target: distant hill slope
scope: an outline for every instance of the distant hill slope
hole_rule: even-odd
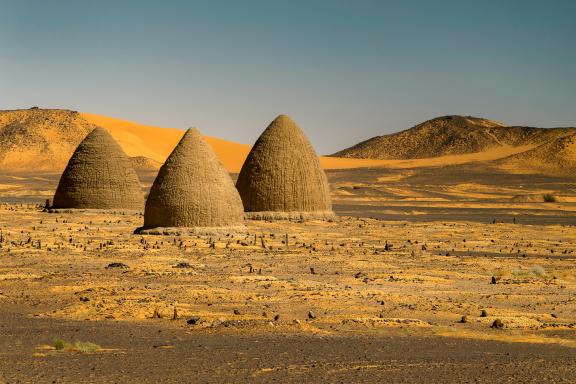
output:
[[[47,110],[34,108],[26,110],[0,111],[0,170],[20,170],[24,171],[47,170],[57,168],[63,168],[76,147],[80,142],[95,126],[84,119],[76,112],[65,110]]]
[[[12,110],[0,111],[0,171],[62,171],[76,147],[89,132],[97,126],[106,128],[132,159],[134,166],[140,169],[157,169],[164,161],[185,132],[179,129],[154,127],[102,116],[67,110],[31,108],[26,110]],[[210,137],[205,137],[215,150],[227,169],[234,171],[238,171],[250,149],[249,145],[241,144]]]
[[[431,120],[399,133],[373,138],[329,157],[320,157],[323,169],[338,169],[368,167],[415,168],[488,161],[511,172],[542,172],[576,176],[576,128],[547,129],[523,127],[507,127],[489,120],[470,117],[448,116]],[[103,116],[66,110],[33,109],[0,111],[0,172],[61,172],[77,145],[94,127],[99,126],[106,128],[131,158],[136,169],[158,169],[183,135],[182,129],[156,127]],[[205,136],[228,171],[233,172],[239,171],[250,149],[248,145]]]
[[[506,126],[500,123],[485,119],[466,116],[444,116],[427,121],[407,130],[392,134],[375,137],[331,155],[338,157],[372,159],[394,159],[399,160],[429,158],[450,155],[457,155],[482,152],[499,147],[513,147],[528,146],[532,148],[560,138],[576,134],[576,128],[557,128],[551,129],[541,128]]]
[[[527,173],[537,172],[568,176],[576,176],[576,134],[555,139],[540,145],[533,149],[498,160],[496,164],[509,171]]]
[[[106,128],[131,158],[136,169],[158,169],[183,135],[184,131],[180,129],[156,127],[104,116],[65,110],[31,108],[26,110],[14,110],[0,111],[0,172],[61,172],[78,144],[96,125]],[[251,147],[249,145],[232,142],[208,136],[203,136],[213,148],[228,171],[238,173]],[[347,159],[331,157],[321,157],[321,164],[326,169],[338,169],[387,165],[383,160]]]

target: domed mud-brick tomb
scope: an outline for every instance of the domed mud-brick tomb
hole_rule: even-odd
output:
[[[280,115],[269,125],[256,142],[241,169],[236,185],[241,197],[247,217],[253,219],[316,219],[333,217],[329,186],[325,174],[321,168],[319,160],[312,146],[302,131],[292,119],[285,115]]]
[[[80,143],[70,159],[61,177],[53,200],[52,209],[95,209],[110,210],[114,209],[129,210],[142,210],[144,206],[144,195],[138,178],[130,160],[119,145],[105,129],[97,127],[86,136],[84,140]]]
[[[197,129],[191,128],[184,135],[161,168],[151,188],[146,204],[144,216],[144,227],[136,229],[136,233],[146,234],[211,233],[223,233],[245,231],[242,202],[231,178],[210,146],[202,137]]]

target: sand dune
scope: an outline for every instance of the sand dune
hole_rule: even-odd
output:
[[[175,128],[168,128],[151,126],[109,117],[86,113],[81,113],[82,117],[92,124],[107,128],[124,149],[129,156],[141,156],[162,163],[182,136],[183,130]],[[319,157],[323,169],[346,169],[375,167],[408,168],[431,167],[497,160],[530,151],[536,148],[540,144],[530,143],[522,145],[510,145],[504,144],[472,153],[454,154],[425,158],[401,160],[391,159],[367,159],[323,156]],[[213,137],[205,136],[206,140],[210,143],[228,171],[235,172],[239,171],[251,147],[246,144],[242,144]],[[510,168],[522,167],[522,163],[517,163]]]
[[[107,129],[118,142],[129,156],[141,156],[149,158],[158,162],[163,163],[181,138],[184,132],[182,129],[151,126],[109,117],[87,113],[81,113],[81,116],[89,122]],[[232,142],[208,136],[204,137],[212,147],[228,171],[238,172],[250,149],[249,145]]]
[[[151,126],[138,123],[89,113],[81,113],[82,117],[92,124],[107,128],[129,156],[144,156],[162,164],[185,132],[181,129]],[[233,172],[239,172],[242,165],[252,146],[208,136],[203,136],[214,149],[216,153],[228,171]],[[352,159],[329,157],[321,157],[321,163],[324,169],[343,169],[367,167],[388,166],[390,161],[363,159]]]
[[[144,156],[162,164],[180,139],[183,133],[182,129],[151,126],[109,117],[87,113],[81,113],[82,117],[92,124],[106,128],[119,143],[129,156]],[[522,146],[504,146],[481,152],[410,160],[388,160],[345,158],[324,156],[320,157],[321,164],[324,169],[344,169],[374,167],[410,168],[456,164],[480,161],[488,161],[502,158],[532,149],[536,145],[524,145]],[[206,139],[212,146],[228,171],[235,172],[239,171],[251,147],[246,144],[242,144],[213,137],[205,136]]]
[[[11,171],[62,172],[74,149],[86,134],[97,125],[107,129],[132,159],[136,168],[157,169],[163,163],[184,133],[183,129],[153,126],[89,113],[80,113],[64,110],[29,109],[31,110],[1,111],[0,116],[0,170]],[[563,138],[573,130],[567,129],[550,130],[533,128],[503,127],[480,120],[478,124],[477,145],[443,153],[438,149],[439,156],[426,156],[422,158],[376,159],[325,156],[320,158],[321,166],[325,169],[343,169],[380,167],[393,168],[408,168],[431,167],[478,162],[492,161],[526,153],[519,161],[507,162],[505,168],[512,172],[521,171],[526,164],[526,156],[533,160],[532,172],[544,163],[547,172],[550,167],[550,156],[539,153],[545,150],[556,152],[552,145],[542,146],[543,137],[547,137],[551,143],[558,137]],[[204,136],[228,171],[238,173],[252,146],[208,136]],[[402,145],[387,145],[386,152],[395,149],[408,151],[415,145],[411,140],[406,148],[400,139]],[[420,128],[397,133],[402,137],[415,135],[423,140]],[[563,163],[562,155],[572,150],[564,147],[562,152],[555,154],[552,163]],[[492,136],[486,134],[486,129],[493,129],[499,135],[498,142],[492,142]],[[539,145],[541,150],[533,152]],[[470,124],[468,120],[461,124]],[[463,130],[458,126],[458,132]]]
[[[95,126],[100,126],[108,130],[131,158],[136,168],[157,169],[162,164],[183,135],[184,129],[159,127],[88,113],[80,113],[68,110],[54,110],[33,108],[25,110],[0,111],[0,172],[28,172],[32,170],[36,172],[62,172],[68,160],[79,143]],[[251,147],[250,145],[233,142],[209,136],[205,136],[228,171],[238,173]],[[351,168],[380,166],[387,163],[378,160],[322,158],[321,162],[324,168]]]

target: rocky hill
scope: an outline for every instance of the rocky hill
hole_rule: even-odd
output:
[[[62,172],[75,148],[89,132],[97,126],[107,129],[131,159],[137,170],[157,170],[184,134],[182,129],[154,127],[108,117],[66,110],[32,108],[24,110],[12,110],[0,111],[0,172]],[[205,137],[227,169],[238,172],[251,146],[210,137]]]
[[[576,176],[576,134],[555,139],[540,145],[533,149],[507,157],[496,162],[500,167],[513,171],[521,170],[524,174],[534,172],[552,174],[550,175]]]
[[[562,138],[576,134],[576,128],[541,128],[510,126],[506,126],[498,122],[485,119],[467,116],[444,116],[427,121],[407,130],[392,134],[375,137],[338,152],[332,155],[337,157],[375,159],[409,159],[430,158],[448,155],[458,155],[481,152],[500,147],[512,147],[529,146],[531,149]]]
[[[427,121],[407,130],[370,139],[328,157],[321,157],[322,167],[328,169],[392,166],[407,159],[414,166],[426,167],[468,162],[486,162],[513,172],[532,172],[576,176],[576,128],[555,128],[551,129],[507,126],[490,120],[463,116],[446,116]],[[23,172],[61,172],[78,144],[96,125],[107,129],[131,159],[137,170],[157,170],[183,135],[182,129],[156,127],[94,114],[65,110],[30,108],[32,109],[0,111],[0,173]],[[204,136],[229,172],[239,172],[251,146]]]
[[[82,118],[78,112],[66,110],[52,110],[34,108],[27,110],[18,110],[0,111],[0,170],[15,170],[30,171],[63,168],[76,147],[80,142],[95,126]]]

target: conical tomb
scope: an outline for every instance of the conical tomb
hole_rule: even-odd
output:
[[[144,203],[144,198],[141,186],[138,178],[130,160],[119,145],[105,129],[97,127],[86,136],[84,140],[80,143],[70,159],[61,177],[53,199],[52,209],[111,209],[142,210]]]
[[[221,232],[233,230],[244,230],[244,214],[241,200],[230,176],[221,163],[210,146],[202,137],[197,129],[192,128],[187,131],[161,168],[151,188],[146,204],[144,218],[144,226],[136,231],[137,233],[162,234],[187,232],[200,233],[216,231]]]
[[[319,160],[312,146],[302,131],[292,119],[285,115],[280,115],[270,124],[257,140],[241,169],[236,185],[242,199],[243,205],[248,217],[255,219],[286,219],[327,218],[333,216],[329,187],[326,176],[320,166]]]

